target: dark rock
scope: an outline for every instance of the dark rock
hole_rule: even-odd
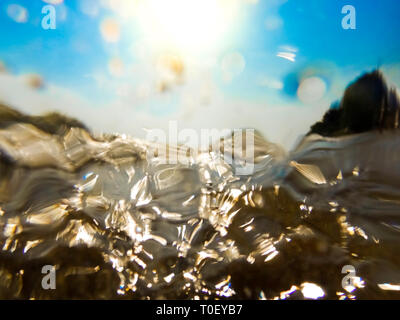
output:
[[[40,116],[32,116],[26,115],[20,112],[2,104],[0,104],[0,128],[4,128],[15,123],[27,123],[31,124],[35,126],[39,129],[50,134],[55,134],[62,135],[67,132],[69,128],[73,127],[77,127],[82,128],[89,131],[86,126],[77,120],[55,112],[48,113],[44,115]]]
[[[338,108],[330,108],[325,114],[322,121],[318,122],[312,126],[309,134],[316,133],[325,136],[338,136],[346,134],[359,133],[377,129],[398,129],[398,122],[400,106],[399,99],[394,89],[389,89],[380,71],[374,71],[363,75],[354,82],[348,86]]]

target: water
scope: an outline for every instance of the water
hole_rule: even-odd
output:
[[[255,140],[256,166],[252,176],[235,176],[235,168],[213,154],[204,153],[187,165],[165,165],[155,158],[146,159],[147,142],[119,135],[91,136],[85,129],[70,127],[62,134],[49,134],[30,124],[16,123],[0,129],[1,170],[0,195],[0,298],[42,299],[47,298],[196,299],[336,299],[399,298],[400,260],[397,255],[400,244],[400,170],[399,163],[400,133],[396,131],[376,131],[337,138],[324,138],[314,135],[304,138],[292,152],[286,153],[277,146],[257,135]],[[43,265],[56,265],[56,290],[42,290]],[[343,287],[342,280],[348,274],[341,271],[346,265],[354,266],[355,274],[352,281]]]

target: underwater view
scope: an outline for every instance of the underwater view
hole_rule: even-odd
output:
[[[400,3],[390,0],[165,0],[1,0],[0,7],[0,300],[36,300],[47,299],[198,300],[400,300],[400,157],[400,39]]]

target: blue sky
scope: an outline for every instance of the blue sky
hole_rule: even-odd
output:
[[[252,125],[275,139],[290,135],[290,141],[320,115],[329,103],[340,97],[346,84],[362,72],[380,65],[395,85],[399,86],[400,44],[398,33],[400,25],[400,2],[391,0],[246,0],[233,0],[239,7],[228,21],[220,21],[224,29],[217,41],[217,45],[205,42],[194,49],[196,42],[191,39],[186,46],[169,48],[157,46],[157,40],[147,41],[154,35],[147,32],[151,25],[147,18],[140,20],[136,12],[129,15],[123,7],[127,0],[66,0],[62,1],[20,0],[0,0],[0,58],[9,73],[16,77],[26,74],[38,74],[47,85],[71,92],[88,103],[80,108],[104,109],[104,117],[117,115],[111,110],[122,110],[121,119],[125,117],[155,119],[153,126],[171,119],[178,119],[188,126],[202,127],[208,123],[207,118],[200,120],[206,109],[217,110],[215,117],[232,113],[227,119],[212,122],[225,127],[239,126],[242,119],[244,126]],[[263,122],[251,119],[276,117],[281,106],[283,119],[287,110],[316,115],[291,133],[277,133],[261,127]],[[45,30],[41,27],[42,7],[53,1],[56,9],[57,26],[55,30]],[[306,78],[314,78],[314,84],[321,85],[318,99],[304,101],[299,94],[299,86]],[[343,5],[355,6],[357,30],[344,30],[341,25]],[[117,41],[107,41],[101,31],[102,24],[107,18],[118,25],[120,32]],[[107,130],[120,130],[116,124],[107,126],[107,119],[98,122]],[[10,13],[10,4],[23,11],[20,16]],[[200,17],[206,31],[210,14]],[[177,73],[176,63],[184,65],[183,77]],[[160,59],[168,63],[161,72],[157,63]],[[79,115],[78,111],[62,107],[64,112]],[[80,115],[93,126],[97,125],[95,120]],[[247,112],[235,116],[235,112],[244,108]],[[46,86],[37,94],[46,95]],[[34,113],[44,111],[32,108],[29,112]],[[268,105],[275,111],[268,115]],[[197,119],[185,118],[188,114]]]

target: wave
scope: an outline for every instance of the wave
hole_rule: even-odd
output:
[[[235,175],[235,165],[227,163],[223,157],[205,151],[188,164],[167,164],[146,156],[151,143],[121,135],[105,135],[94,137],[84,127],[68,126],[61,131],[49,131],[33,122],[15,121],[0,129],[0,298],[7,299],[232,299],[296,299],[311,298],[344,299],[399,298],[398,287],[400,280],[399,240],[400,170],[397,165],[400,152],[400,136],[398,131],[376,131],[333,138],[309,135],[289,154],[255,133],[255,172],[249,176]],[[56,290],[43,290],[41,269],[45,264],[56,267]],[[349,285],[343,286],[343,266],[354,266],[356,275]]]

